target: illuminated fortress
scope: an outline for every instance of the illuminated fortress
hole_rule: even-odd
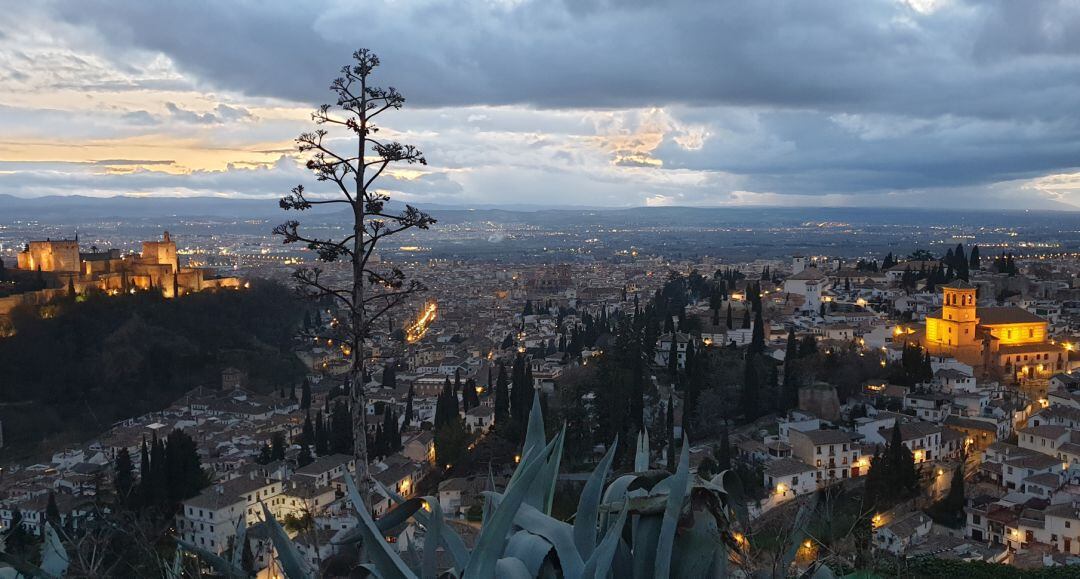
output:
[[[923,344],[931,354],[948,355],[973,366],[997,368],[1017,378],[1046,378],[1065,369],[1068,361],[1068,353],[1063,346],[1049,341],[1046,320],[1019,307],[976,307],[976,287],[964,281],[957,281],[942,287],[943,295],[943,308],[927,316]]]
[[[27,272],[38,272],[47,283],[45,288],[38,291],[27,292],[0,299],[0,314],[5,314],[20,303],[39,304],[73,289],[80,294],[95,290],[111,294],[157,289],[169,298],[210,289],[241,287],[242,282],[236,277],[215,277],[210,269],[180,266],[175,242],[166,230],[161,240],[143,241],[141,253],[122,254],[118,249],[80,253],[78,239],[30,241],[17,256],[18,269]]]

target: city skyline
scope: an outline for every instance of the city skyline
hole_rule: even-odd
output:
[[[380,3],[360,8],[330,3],[312,7],[191,4],[161,7],[132,3],[79,5],[61,2],[16,6],[2,14],[0,118],[8,133],[0,148],[0,192],[23,197],[54,195],[220,196],[274,199],[308,179],[291,140],[310,125],[310,110],[330,97],[325,86],[352,49],[363,44],[378,50],[386,65],[382,82],[399,88],[409,103],[387,130],[423,149],[431,165],[388,174],[387,191],[396,198],[420,204],[464,207],[511,205],[613,207],[664,205],[886,206],[1078,210],[1076,154],[1080,150],[1075,83],[1080,62],[1077,43],[1066,34],[1080,13],[1066,1],[1033,4],[908,1],[758,5],[478,2],[451,9],[445,3]]]

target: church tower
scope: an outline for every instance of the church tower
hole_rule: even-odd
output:
[[[942,287],[944,301],[937,336],[939,343],[947,347],[951,347],[961,349],[976,346],[976,327],[979,321],[976,308],[976,287],[967,282],[958,280]]]

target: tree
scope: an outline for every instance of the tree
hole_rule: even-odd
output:
[[[965,491],[965,483],[963,471],[963,464],[959,464],[952,474],[949,492],[943,500],[941,506],[942,511],[956,523],[960,523],[964,521]]]
[[[153,483],[150,470],[150,461],[149,450],[145,436],[141,442],[140,455],[140,481],[139,492],[140,506],[148,506],[152,491],[151,486]]]
[[[400,269],[371,258],[381,240],[411,229],[426,229],[436,222],[433,218],[410,205],[399,211],[388,208],[389,196],[374,184],[387,168],[396,164],[426,164],[426,158],[414,146],[376,138],[376,117],[388,111],[401,109],[406,99],[395,89],[376,87],[371,77],[380,64],[378,56],[365,48],[353,53],[353,63],[342,68],[340,77],[331,82],[330,89],[336,97],[336,108],[323,104],[312,116],[319,128],[297,137],[299,153],[310,155],[306,165],[318,182],[332,184],[331,193],[311,195],[300,184],[280,200],[281,209],[301,211],[320,205],[343,204],[352,215],[351,232],[339,239],[323,239],[301,230],[299,221],[289,220],[274,228],[274,234],[281,236],[285,244],[302,243],[317,254],[319,260],[328,263],[346,259],[351,267],[350,283],[339,287],[322,277],[320,267],[300,268],[294,275],[298,288],[314,300],[331,299],[347,312],[347,323],[336,325],[338,341],[348,345],[350,360],[348,384],[352,413],[353,451],[361,495],[367,501],[370,487],[366,443],[365,342],[374,323],[413,294],[425,289],[417,280],[408,280]],[[357,144],[339,154],[330,148],[329,131],[323,127],[343,128]]]
[[[312,396],[311,387],[309,382],[305,377],[302,387],[300,402],[300,409],[306,411],[310,409]]]
[[[677,333],[673,332],[670,335],[671,337],[667,359],[667,368],[672,385],[676,381],[678,369],[678,338]]]
[[[325,419],[321,410],[316,413],[314,429],[315,440],[314,441],[314,449],[316,456],[322,456],[328,454],[329,450],[329,439]]]
[[[284,434],[280,432],[276,432],[272,435],[270,444],[271,448],[271,460],[276,461],[285,460],[286,446]]]
[[[382,387],[387,388],[396,388],[396,370],[394,364],[387,364],[384,368],[381,383]]]
[[[887,482],[891,491],[897,496],[907,498],[918,492],[919,476],[912,452],[902,444],[902,436],[899,421],[895,421],[889,444],[886,450],[886,457],[888,464],[888,477]]]
[[[977,270],[981,269],[980,251],[978,246],[974,245],[971,249],[969,256],[969,270]]]
[[[715,452],[716,457],[717,473],[731,469],[731,449],[728,428],[724,427],[720,443]]]
[[[751,313],[750,309],[745,309],[742,324],[742,329],[751,329]]]
[[[752,333],[751,341],[747,350],[751,355],[764,353],[765,344],[764,327],[764,322],[762,316],[761,309],[758,309],[755,314],[755,318]]]
[[[413,398],[414,400],[414,388],[413,383],[410,382],[403,419],[403,427],[409,425],[412,421],[414,417]]]
[[[760,406],[759,396],[760,384],[760,379],[757,366],[758,359],[758,355],[754,354],[748,354],[745,359],[744,364],[744,377],[740,394],[740,409],[744,417],[747,421],[751,421],[755,419],[759,416]]]
[[[343,400],[336,400],[331,415],[330,440],[330,452],[336,454],[349,454],[353,452],[354,446],[352,423],[347,405]],[[361,439],[362,443],[366,437]]]
[[[49,490],[45,514],[45,520],[56,529],[62,528],[61,516],[56,502],[55,493]]]
[[[314,444],[315,440],[315,432],[313,422],[310,413],[308,413],[305,418],[299,440],[299,444]]]
[[[508,387],[508,379],[506,373],[506,369],[501,361],[498,365],[499,368],[495,391],[494,410],[494,416],[495,424],[500,427],[506,427],[510,419],[510,395]]]
[[[664,434],[666,438],[667,452],[667,465],[670,472],[675,472],[675,452],[676,454],[675,437],[674,400],[672,395],[669,395],[666,407],[666,417],[665,424],[666,428]]]
[[[129,504],[135,484],[132,459],[127,448],[121,448],[117,453],[116,460],[114,466],[114,486],[117,497],[117,503],[123,505]]]
[[[784,363],[783,381],[779,404],[780,410],[784,412],[798,406],[798,390],[801,385],[801,381],[798,372],[799,344],[793,327],[788,334]]]
[[[732,306],[729,300],[726,315],[726,325],[729,330],[734,328],[733,323],[733,319]]]
[[[312,463],[314,459],[312,458],[309,445],[305,442],[301,443],[297,458],[297,466],[300,468]]]

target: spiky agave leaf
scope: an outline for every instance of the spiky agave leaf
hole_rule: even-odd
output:
[[[525,439],[521,454],[522,460],[532,452],[537,451],[544,448],[547,443],[541,408],[539,402],[539,393],[534,390],[533,404],[530,410]],[[510,485],[518,478],[521,471],[521,463],[511,476]]]
[[[559,560],[560,565],[566,577],[575,577],[580,574],[584,564],[583,560],[574,543],[573,528],[568,524],[551,517],[526,504],[522,504],[515,517],[514,524],[523,529],[541,537],[554,547]]]
[[[796,516],[790,537],[789,538],[790,543],[784,553],[780,561],[780,566],[778,570],[781,576],[785,576],[792,563],[795,559],[807,532],[806,527],[813,512],[817,507],[818,494],[813,494],[807,503],[800,508]]]
[[[262,507],[265,521],[269,528],[269,534],[277,554],[279,562],[288,579],[310,579],[314,576],[296,546],[265,504],[260,502]]]
[[[421,569],[421,577],[435,577],[437,572],[437,548],[442,543],[443,521],[443,515],[437,498],[426,495],[423,499],[427,508],[431,509],[430,525],[427,526],[427,534],[425,538]]]
[[[637,437],[637,443],[635,455],[634,467],[636,472],[643,472],[648,470],[650,461],[650,445],[647,427],[643,426]]]
[[[357,527],[361,533],[366,553],[372,560],[374,564],[379,570],[380,576],[389,579],[404,579],[416,577],[415,575],[387,543],[367,510],[358,490],[352,475],[346,473],[344,477],[348,494],[359,519]]]
[[[236,527],[236,539],[233,546],[231,557],[231,562],[234,567],[243,569],[243,554],[245,550],[246,534],[247,527],[246,524],[246,516],[242,514],[238,519]]]
[[[655,577],[668,577],[670,573],[672,551],[677,525],[689,486],[689,445],[684,434],[680,459],[675,473],[668,480],[668,497],[656,550]]]
[[[488,523],[482,530],[463,575],[463,579],[488,579],[494,576],[508,534],[511,528],[516,514],[525,498],[530,484],[544,466],[554,447],[555,440],[539,451],[534,449],[527,453],[518,466],[515,476],[518,480],[512,480]]]
[[[582,579],[606,579],[621,540],[622,530],[627,519],[628,509],[623,508],[620,512],[614,524],[608,529],[600,543],[586,562],[581,575]]]
[[[589,558],[596,547],[597,525],[597,516],[604,485],[614,458],[618,443],[617,435],[614,441],[600,462],[588,478],[581,495],[574,521],[574,538],[578,551],[583,558]]]
[[[515,558],[500,558],[495,563],[495,576],[501,579],[534,579],[523,562]]]
[[[184,550],[195,554],[203,562],[209,565],[216,571],[228,579],[239,579],[247,576],[245,572],[238,567],[234,567],[228,560],[221,556],[208,550],[188,542],[182,539],[176,538],[177,545]]]
[[[508,540],[504,553],[505,557],[520,560],[524,565],[530,577],[537,577],[545,561],[553,548],[552,544],[540,536],[525,530],[520,530],[513,533]]]
[[[469,552],[459,534],[450,526],[446,524],[440,506],[437,501],[431,504],[433,511],[429,513],[423,509],[423,501],[418,499],[415,507],[405,507],[406,503],[411,503],[414,499],[407,500],[399,494],[389,489],[377,480],[373,479],[379,490],[399,506],[383,516],[376,523],[381,532],[397,526],[401,521],[391,517],[398,509],[403,509],[401,515],[412,516],[415,520],[426,528],[435,523],[433,519],[436,507],[438,513],[442,542],[453,559],[457,569],[462,570],[466,567],[469,559]]]
[[[67,552],[63,546],[57,533],[52,524],[46,523],[44,529],[44,543],[42,549],[42,559],[41,568],[44,572],[54,576],[62,576],[67,572],[69,565],[69,557]]]
[[[566,428],[565,424],[559,434],[553,439],[555,446],[540,472],[532,482],[525,500],[526,504],[549,514],[555,491],[560,467]]]
[[[720,488],[726,498],[728,507],[735,513],[736,518],[741,526],[745,529],[749,524],[749,515],[742,483],[740,478],[734,470],[729,469],[724,471],[713,478],[711,482],[715,485]]]

